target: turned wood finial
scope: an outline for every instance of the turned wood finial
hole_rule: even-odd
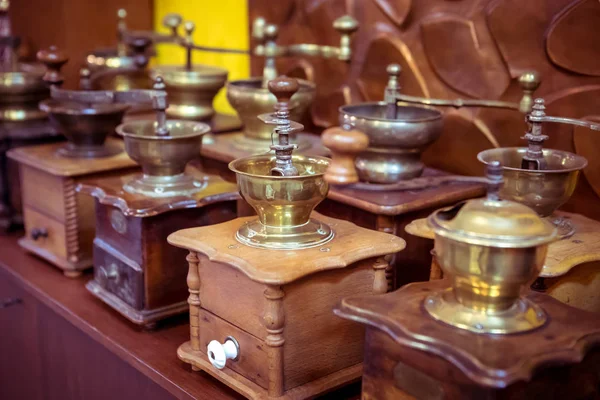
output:
[[[331,152],[332,160],[325,174],[324,179],[331,184],[344,185],[358,182],[359,180],[355,165],[355,160],[358,154],[362,152],[368,147],[369,141],[368,136],[363,132],[353,129],[348,124],[343,127],[336,127],[330,128],[323,132],[322,137],[322,142]]]
[[[136,36],[128,38],[127,45],[132,49],[135,65],[139,68],[144,68],[148,64],[149,60],[147,55],[147,51],[152,42],[151,38],[144,36]]]
[[[42,63],[46,66],[47,70],[42,79],[50,85],[55,85],[60,86],[64,82],[64,78],[60,72],[61,68],[67,63],[68,59],[65,53],[55,46],[52,46],[47,49],[38,51],[37,56],[38,61]]]
[[[268,87],[269,91],[277,98],[278,103],[285,103],[289,102],[292,96],[297,92],[299,88],[299,84],[297,80],[293,78],[290,78],[285,76],[281,76],[268,82]]]

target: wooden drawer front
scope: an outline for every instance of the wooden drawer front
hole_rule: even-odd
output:
[[[63,184],[64,186],[63,178],[54,176],[42,171],[27,166],[21,165],[21,180],[22,200],[25,206],[30,206],[48,215],[61,222],[65,220],[64,191]],[[71,189],[74,194],[74,184]]]
[[[116,251],[120,253],[129,255],[129,257],[137,263],[142,265],[142,260],[140,255],[142,252],[141,228],[143,218],[125,216],[118,208],[102,204],[96,200],[95,202],[96,232],[96,236]]]
[[[67,258],[66,232],[64,224],[54,219],[35,210],[28,206],[25,206],[24,211],[24,223],[27,237],[32,240],[39,249],[48,251],[49,252],[56,256]],[[47,231],[47,237],[39,237],[35,241],[31,234],[35,229]]]
[[[201,309],[199,313],[199,334],[200,350],[205,354],[208,345],[212,340],[216,340],[223,344],[228,335],[232,337],[239,343],[239,355],[237,360],[227,360],[226,367],[236,372],[264,388],[268,389],[268,362],[267,351],[268,347],[264,342],[224,320],[205,310]]]
[[[144,305],[143,298],[144,289],[143,272],[139,265],[125,256],[119,253],[100,239],[94,239],[93,253],[95,281],[103,288],[116,296],[131,306],[139,310],[143,309]]]

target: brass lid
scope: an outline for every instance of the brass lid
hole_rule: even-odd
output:
[[[557,235],[557,231],[554,225],[539,217],[535,211],[524,205],[512,201],[500,200],[486,198],[472,200],[447,208],[436,211],[427,219],[436,234],[460,242],[482,246],[506,248],[523,248],[539,246],[553,241]]]

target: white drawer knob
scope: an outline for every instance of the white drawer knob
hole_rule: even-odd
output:
[[[213,366],[219,369],[223,369],[225,366],[228,359],[236,360],[239,354],[239,345],[236,340],[232,337],[227,337],[223,344],[216,340],[212,340],[207,347],[207,353],[209,360]]]

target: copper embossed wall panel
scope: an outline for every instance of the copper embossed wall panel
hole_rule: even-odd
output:
[[[313,121],[321,128],[336,123],[338,107],[345,102],[381,99],[387,78],[384,67],[394,61],[404,67],[400,82],[405,94],[445,98],[461,97],[518,100],[521,94],[515,79],[526,69],[536,69],[543,78],[536,95],[545,97],[548,113],[578,118],[600,118],[600,43],[595,36],[600,22],[600,2],[594,0],[287,0],[274,3],[268,0],[249,0],[250,19],[260,16],[280,26],[279,42],[284,43],[312,42],[336,45],[339,37],[330,26],[333,19],[348,12],[360,22],[360,29],[353,37],[354,58],[349,65],[339,61],[310,58],[277,61],[280,72],[293,71],[294,75],[311,77],[318,83],[318,95],[313,111]],[[424,154],[427,165],[458,173],[480,174],[483,168],[475,158],[479,151],[496,146],[518,146],[524,143],[520,138],[526,129],[522,114],[510,111],[482,109],[445,110],[445,127],[441,139]],[[575,195],[564,208],[600,219],[600,174],[594,156],[600,155],[600,135],[569,127],[548,125],[549,147],[576,152],[593,160],[582,175]],[[253,59],[252,72],[257,75],[261,73],[262,59]]]

